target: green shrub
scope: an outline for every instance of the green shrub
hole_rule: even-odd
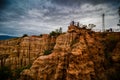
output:
[[[31,64],[29,64],[29,65],[21,67],[13,71],[15,74],[16,75],[12,78],[17,79],[20,77],[20,73],[25,69],[29,69],[31,66]]]
[[[70,46],[72,46],[79,41],[76,39],[72,40],[72,42],[70,44]]]
[[[60,33],[58,32],[52,31],[50,34],[50,36],[55,36],[55,37],[60,35]]]
[[[44,35],[42,34],[38,35],[41,37]]]
[[[27,34],[23,34],[22,38],[23,37],[27,37],[28,35]]]
[[[62,32],[62,28],[60,26],[60,28],[55,30],[55,31],[50,32],[50,36],[55,36],[55,37],[59,36]]]
[[[45,50],[44,53],[44,55],[48,55],[52,53],[52,50]]]

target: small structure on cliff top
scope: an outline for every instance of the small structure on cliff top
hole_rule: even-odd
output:
[[[68,32],[78,32],[78,31],[83,29],[91,31],[89,30],[93,30],[91,29],[93,28],[97,25],[91,24],[90,23],[87,27],[87,25],[79,24],[79,22],[76,22],[72,21],[68,27]]]
[[[75,22],[73,20],[70,24],[70,26],[73,26]]]

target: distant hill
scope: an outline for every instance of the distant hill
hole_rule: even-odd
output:
[[[15,36],[11,36],[5,35],[0,35],[0,40],[4,40],[13,38],[17,38]]]

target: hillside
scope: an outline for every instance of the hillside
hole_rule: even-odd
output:
[[[4,40],[13,38],[17,38],[15,36],[11,36],[5,35],[0,35],[0,40]]]
[[[120,78],[120,68],[119,70],[120,64],[120,53],[119,55],[120,47],[120,32],[114,33],[116,32],[109,32],[105,33],[99,32],[94,32],[89,29],[79,27],[79,26],[74,25],[70,25],[69,27],[68,25],[68,30],[66,33],[62,33],[58,36],[56,37],[48,35],[44,35],[40,37],[32,36],[24,37],[15,39],[7,40],[0,41],[0,54],[3,55],[7,53],[9,56],[2,58],[1,56],[1,63],[3,58],[7,61],[6,62],[0,66],[11,65],[11,69],[15,69],[23,67],[28,65],[31,64],[30,68],[28,69],[24,69],[20,74],[19,80],[24,80],[119,80]],[[46,55],[45,53],[47,53],[50,51],[51,54]]]

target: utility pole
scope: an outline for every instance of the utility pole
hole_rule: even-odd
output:
[[[119,26],[119,31],[120,29],[120,6],[118,9],[119,19],[119,23],[116,25]]]
[[[102,31],[105,32],[105,22],[104,18],[105,14],[103,12],[102,17]]]

